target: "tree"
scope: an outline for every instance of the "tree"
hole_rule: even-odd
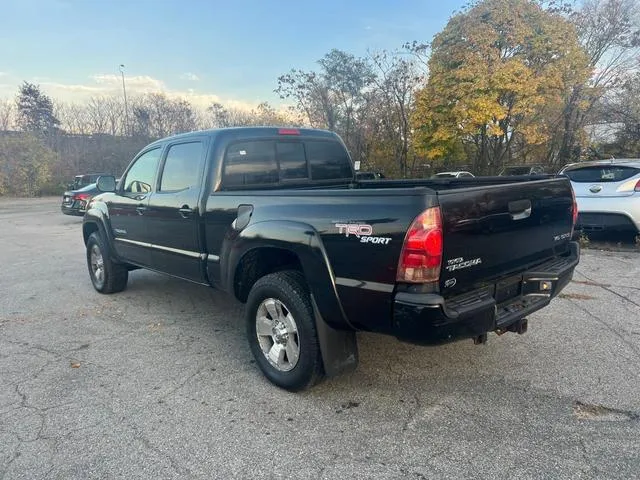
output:
[[[281,98],[294,100],[297,109],[305,118],[306,123],[313,127],[330,129],[340,134],[354,158],[359,159],[364,152],[363,134],[359,129],[367,115],[369,92],[373,81],[374,75],[369,61],[339,50],[334,49],[318,61],[320,72],[307,72],[294,69],[278,78],[278,86],[275,91]]]
[[[17,123],[20,129],[24,131],[40,134],[52,134],[61,123],[54,114],[54,106],[52,100],[46,94],[42,93],[39,86],[25,81],[20,87],[18,95],[16,99],[17,111]]]
[[[600,157],[606,154],[622,157],[637,157],[640,149],[640,73],[635,73],[633,76],[629,76],[626,81],[617,88],[612,94],[607,97],[604,106],[604,111],[599,114],[600,118],[616,126],[615,141],[606,146],[606,152],[601,151],[595,156]]]
[[[164,93],[151,93],[132,100],[133,128],[135,135],[150,138],[161,138],[170,135],[195,130],[196,126],[196,117],[192,106],[187,100],[168,98]]]
[[[636,0],[585,0],[579,10],[570,13],[570,17],[577,29],[580,40],[588,55],[588,65],[593,74],[586,85],[580,82],[573,86],[554,127],[555,134],[549,144],[547,155],[549,162],[555,165],[578,160],[581,154],[581,131],[586,124],[607,121],[606,105],[608,101],[607,96],[615,95],[615,91],[625,83],[629,74],[637,68],[640,51],[640,18],[638,14],[640,3]]]
[[[478,173],[495,172],[504,164],[531,146],[541,146],[552,137],[552,126],[549,121],[575,85],[584,84],[589,75],[587,55],[580,44],[574,27],[558,12],[546,10],[538,2],[531,0],[486,0],[473,3],[464,11],[452,17],[443,31],[434,38],[429,65],[429,78],[425,87],[418,93],[416,110],[412,119],[415,130],[416,146],[428,159],[443,162],[449,153],[461,142],[473,150],[474,170]]]
[[[0,100],[0,132],[9,130],[13,127],[14,121],[14,114],[15,112],[14,103],[8,100]]]
[[[382,51],[371,56],[371,62],[374,68],[373,83],[375,87],[370,96],[370,113],[368,123],[370,127],[367,131],[367,136],[371,144],[367,157],[368,162],[376,169],[382,169],[387,173],[396,172],[401,177],[407,177],[413,166],[409,164],[409,157],[412,140],[412,129],[410,123],[410,118],[414,107],[415,93],[422,79],[418,69],[418,59]]]
[[[219,128],[245,126],[287,126],[293,123],[288,116],[279,111],[277,111],[267,102],[262,102],[254,109],[250,110],[228,107],[224,107],[221,103],[215,102],[206,109],[209,116],[208,126],[212,128]]]
[[[41,139],[33,135],[10,135],[0,136],[0,194],[7,194],[19,196],[32,196],[40,194],[43,188],[51,179],[51,168],[56,159],[55,153],[45,145]]]

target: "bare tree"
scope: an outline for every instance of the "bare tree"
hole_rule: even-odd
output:
[[[374,117],[381,123],[384,138],[380,140],[391,146],[394,156],[393,161],[397,163],[400,175],[405,178],[413,168],[409,163],[409,152],[412,140],[410,120],[411,111],[414,107],[415,93],[422,80],[418,66],[418,60],[383,51],[370,56],[376,72],[374,77],[375,91],[375,98],[383,100]]]
[[[565,162],[576,160],[580,154],[579,140],[582,129],[589,123],[599,123],[594,114],[599,111],[596,107],[598,103],[615,89],[623,84],[628,74],[637,68],[640,51],[640,2],[636,0],[585,0],[580,9],[571,15],[582,43],[589,56],[589,65],[594,73],[588,85],[580,84],[573,87],[566,100],[555,129],[557,133],[549,144],[547,156],[549,163],[555,166]]]
[[[0,100],[0,131],[7,131],[15,127],[15,105],[13,101],[7,100]]]

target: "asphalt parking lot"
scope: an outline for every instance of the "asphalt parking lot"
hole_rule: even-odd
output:
[[[63,216],[57,199],[0,200],[0,479],[264,478],[363,479],[486,478],[640,478],[640,253],[586,251],[572,283],[552,305],[531,316],[527,335],[490,335],[488,345],[474,346],[471,340],[436,348],[411,347],[386,336],[359,334],[360,366],[354,373],[325,382],[302,394],[289,394],[270,385],[253,364],[241,323],[242,306],[220,292],[144,271],[132,272],[127,291],[106,297],[93,291],[86,269],[80,218]]]

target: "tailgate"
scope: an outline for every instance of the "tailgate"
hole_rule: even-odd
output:
[[[446,297],[453,293],[487,284],[499,279],[508,281],[509,275],[541,262],[567,250],[572,230],[572,195],[570,182],[565,177],[540,180],[517,182],[499,185],[450,190],[438,192],[443,224],[443,257],[440,284],[442,294]],[[520,285],[515,277],[513,288],[518,289]],[[508,291],[510,286],[504,285]]]

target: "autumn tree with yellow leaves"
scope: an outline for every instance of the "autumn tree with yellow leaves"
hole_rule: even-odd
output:
[[[425,87],[418,92],[412,122],[414,129],[414,147],[434,164],[450,166],[452,153],[463,150],[472,158],[474,173],[496,173],[503,165],[531,155],[538,147],[541,151],[552,135],[563,106],[576,84],[586,84],[591,74],[587,54],[578,39],[575,27],[558,12],[544,8],[539,2],[531,0],[486,0],[474,3],[464,11],[452,17],[443,31],[434,37],[429,65],[429,77]]]

